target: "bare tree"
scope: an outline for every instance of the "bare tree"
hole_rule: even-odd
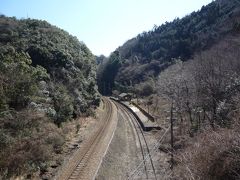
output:
[[[164,71],[159,77],[158,84],[157,82],[158,91],[158,95],[167,99],[172,103],[174,107],[179,120],[180,126],[180,133],[182,133],[182,131],[184,120],[188,119],[192,127],[194,125],[193,114],[193,109],[194,104],[193,97],[193,92],[192,77],[188,70],[188,66],[180,60],[176,60],[176,63]]]
[[[185,119],[190,125],[190,130],[198,130],[202,124],[210,125],[214,130],[216,125],[223,127],[231,125],[232,113],[238,109],[238,102],[236,96],[239,96],[240,92],[240,64],[239,59],[240,55],[239,50],[239,46],[230,45],[227,41],[209,50],[195,56],[193,60],[184,63],[179,60],[173,65],[160,74],[157,85],[158,89],[158,95],[167,98],[174,106],[181,125]]]
[[[229,47],[227,43],[224,43],[213,49],[196,56],[195,61],[194,67],[192,69],[192,73],[194,78],[195,90],[198,101],[198,106],[204,111],[204,115],[209,121],[213,129],[216,124],[222,126],[227,126],[230,120],[229,114],[231,114],[231,111],[235,109],[236,103],[233,98],[239,93],[240,87],[240,82],[239,69],[235,67],[240,67],[240,63],[238,60],[239,56],[240,55],[234,52],[229,52]],[[235,49],[235,51],[238,52],[239,50]],[[226,53],[221,53],[224,51]]]

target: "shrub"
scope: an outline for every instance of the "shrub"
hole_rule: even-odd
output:
[[[136,93],[140,95],[141,96],[149,96],[154,93],[155,89],[154,82],[153,80],[148,80],[150,81],[147,81],[138,85],[139,86],[135,86],[135,89]]]
[[[153,86],[149,83],[145,83],[142,88],[141,95],[143,96],[147,96],[151,95],[154,91],[154,90]]]
[[[58,132],[54,131],[56,132],[50,132],[46,137],[46,143],[52,146],[54,150],[56,153],[60,153],[62,151],[62,147],[64,143],[64,139],[62,135],[61,136]]]
[[[18,112],[12,111],[7,115],[0,118],[0,178],[7,179],[13,176],[25,174],[30,174],[38,170],[46,167],[49,161],[53,159],[55,153],[59,153],[64,143],[64,139],[61,134],[61,130],[47,118],[43,114],[37,113],[31,110],[23,110]]]
[[[0,103],[0,107],[6,105],[12,108],[19,109],[25,108],[29,102],[31,98],[35,95],[38,90],[37,85],[38,81],[48,78],[48,75],[45,69],[39,66],[35,67],[37,68],[31,66],[31,59],[27,54],[23,53],[13,53],[15,54],[0,55],[0,78],[1,76],[0,85],[0,97],[2,97]]]
[[[66,121],[72,118],[74,109],[73,106],[73,101],[71,97],[68,93],[67,89],[63,85],[59,84],[53,88],[53,94],[54,108],[56,111],[56,116],[54,121],[59,127],[61,124],[61,123]]]
[[[194,141],[195,143],[189,147],[183,152],[179,154],[179,164],[176,168],[176,174],[177,178],[188,179],[203,179],[201,180],[209,179],[213,180],[238,179],[240,178],[240,133],[234,130],[226,129],[221,129],[217,131],[206,132],[202,134]]]

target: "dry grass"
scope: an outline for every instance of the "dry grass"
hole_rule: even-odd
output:
[[[13,176],[26,175],[30,175],[35,172],[39,171],[41,173],[47,169],[49,165],[49,161],[57,161],[56,155],[62,151],[62,147],[64,143],[64,137],[61,130],[55,125],[43,114],[30,110],[24,110],[19,112],[12,112],[11,115],[0,118],[0,140],[1,138],[0,147],[0,179],[7,179]]]
[[[223,180],[240,179],[240,133],[237,128],[235,129],[220,129],[216,131],[206,131],[190,141],[194,143],[188,147],[181,152],[177,154],[177,158],[178,164],[175,168],[175,179],[196,179],[209,180],[207,179],[216,180]]]

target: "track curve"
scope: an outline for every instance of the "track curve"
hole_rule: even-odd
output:
[[[70,159],[68,164],[63,168],[61,174],[55,179],[60,180],[69,180],[86,179],[86,177],[91,178],[89,179],[94,178],[91,176],[97,173],[92,173],[92,174],[88,176],[89,172],[88,173],[89,169],[87,167],[89,163],[89,162],[99,150],[100,147],[103,140],[107,135],[110,132],[109,129],[113,123],[111,122],[115,120],[114,114],[115,112],[114,108],[114,104],[108,98],[104,97],[102,99],[104,103],[104,106],[103,106],[105,110],[103,115],[101,119],[101,124],[100,122],[99,127],[95,133],[82,145],[80,149],[78,149],[71,159]]]
[[[129,117],[128,119],[132,122],[133,128],[136,132],[138,141],[139,142],[141,155],[144,163],[143,164],[144,171],[145,177],[143,178],[150,179],[157,179],[154,165],[152,159],[151,155],[150,154],[148,145],[146,139],[144,135],[144,133],[140,125],[136,119],[130,111],[124,106],[120,103],[116,101],[114,101],[114,103],[117,107],[119,109],[123,112]],[[145,162],[145,156],[148,156],[146,155],[150,155],[150,161],[149,163]],[[126,178],[128,179],[132,179],[131,175]],[[153,178],[149,177],[152,176],[153,176]],[[149,173],[152,172],[152,174]]]

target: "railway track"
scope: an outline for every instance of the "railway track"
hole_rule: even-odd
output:
[[[139,143],[140,147],[140,150],[143,162],[143,169],[144,173],[138,178],[151,179],[157,179],[157,178],[154,165],[152,159],[148,145],[143,131],[140,125],[136,119],[133,115],[126,107],[119,103],[115,101],[114,102],[118,109],[122,111],[128,118],[131,122],[132,126],[135,131],[137,135],[137,139]],[[147,162],[145,160],[147,155],[150,156],[149,159],[151,161]],[[132,179],[134,178],[131,174],[130,177],[128,174],[127,179]]]
[[[65,168],[63,168],[62,173],[55,179],[60,180],[73,180],[84,179],[90,176],[86,176],[87,173],[89,173],[87,168],[88,164],[89,161],[98,150],[100,144],[102,140],[106,135],[108,133],[109,125],[113,115],[113,106],[111,102],[108,98],[103,97],[103,98],[105,113],[103,114],[102,121],[99,125],[99,127],[95,133],[82,145],[80,149],[78,149],[69,162]]]

